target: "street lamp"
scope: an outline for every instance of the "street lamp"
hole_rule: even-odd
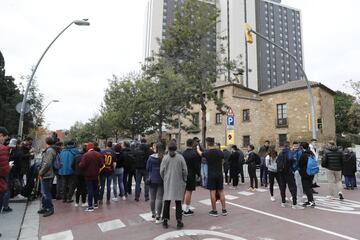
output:
[[[73,24],[81,26],[89,26],[90,24],[87,19],[82,19],[84,20],[75,20],[73,21],[62,30],[49,45],[45,50],[41,56],[32,72],[31,76],[26,88],[23,98],[21,106],[19,123],[18,132],[18,138],[22,140],[23,130],[23,125],[25,109],[26,102],[28,93],[33,79],[36,71],[40,63],[44,56],[55,41]]]
[[[270,40],[266,37],[252,29],[248,23],[245,23],[244,26],[245,35],[246,39],[246,42],[251,44],[253,42],[253,38],[251,34],[252,33],[269,43],[273,45],[291,57],[295,62],[302,72],[305,78],[306,83],[309,96],[310,100],[310,108],[312,116],[312,137],[313,139],[317,139],[316,125],[316,116],[315,105],[314,96],[313,96],[311,87],[306,74],[301,63],[297,60],[297,58],[288,51],[281,46]]]

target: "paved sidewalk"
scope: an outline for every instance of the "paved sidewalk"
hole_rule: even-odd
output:
[[[0,216],[0,232],[2,235],[1,239],[12,240],[18,239],[20,229],[26,207],[26,203],[22,202],[16,203],[12,202],[8,205],[14,210],[12,212],[6,213],[1,213]]]
[[[37,212],[39,209],[40,202],[39,200],[35,200],[28,203],[25,214],[23,223],[21,227],[20,234],[18,239],[21,240],[38,240],[39,224],[39,215]]]

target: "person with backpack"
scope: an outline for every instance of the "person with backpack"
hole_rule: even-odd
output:
[[[281,206],[286,208],[286,186],[288,186],[291,194],[292,196],[292,208],[295,209],[303,209],[305,208],[297,204],[297,190],[295,180],[293,167],[293,163],[294,159],[293,160],[292,155],[289,148],[290,144],[287,140],[282,147],[281,145],[280,148],[283,148],[282,149],[280,153],[277,157],[276,161],[279,174],[281,183],[280,187],[280,191],[282,200]]]
[[[136,150],[136,157],[135,162],[136,176],[135,197],[135,201],[139,201],[141,189],[141,183],[143,179],[144,184],[147,178],[148,178],[146,170],[146,167],[147,161],[150,155],[149,148],[147,144],[146,143],[146,139],[141,139],[141,143]],[[144,185],[145,190],[144,193],[145,201],[149,201],[149,186],[145,184]]]
[[[344,160],[343,164],[342,175],[344,175],[345,181],[345,189],[350,190],[354,190],[355,187],[357,187],[356,182],[356,175],[355,177],[356,169],[356,155],[353,151],[349,149],[345,149],[344,154]]]
[[[230,176],[232,183],[232,187],[229,188],[232,189],[236,189],[238,185],[239,181],[239,174],[240,170],[239,169],[240,165],[239,161],[240,157],[240,154],[236,145],[232,145],[232,152],[229,159],[230,169]]]
[[[299,173],[301,177],[302,184],[303,190],[307,197],[307,201],[302,205],[305,207],[315,207],[315,202],[313,197],[312,186],[312,177],[317,173],[313,172],[312,174],[309,170],[309,167],[310,161],[314,161],[317,163],[315,156],[310,149],[309,144],[306,142],[302,142],[301,145],[303,152],[301,155],[299,162]]]
[[[247,158],[246,163],[248,166],[248,171],[250,179],[250,186],[248,190],[252,191],[256,191],[258,187],[258,180],[256,174],[256,169],[257,163],[261,162],[260,161],[260,157],[254,152],[254,145],[251,145],[251,143],[248,147],[248,160]]]
[[[297,202],[299,205],[303,205],[303,195],[304,195],[302,183],[302,178],[299,172],[299,164],[300,158],[303,152],[303,150],[299,143],[300,142],[294,141],[292,147],[291,151],[290,149],[292,164],[292,168],[295,180],[297,191]]]
[[[261,186],[263,186],[267,187],[268,181],[268,171],[266,167],[265,159],[268,153],[269,148],[270,144],[270,141],[268,140],[266,140],[263,146],[260,147],[258,154],[260,158],[261,161],[260,166],[260,176]]]
[[[150,201],[150,206],[152,215],[152,219],[155,219],[155,223],[161,223],[161,219],[163,202],[163,197],[164,191],[163,180],[160,175],[160,168],[162,160],[164,156],[165,151],[165,147],[161,143],[157,143],[153,149],[154,153],[150,156],[147,162],[146,170],[148,174],[147,184],[149,185]]]
[[[76,144],[72,139],[65,144],[65,148],[61,151],[59,156],[60,160],[60,165],[59,172],[58,172],[61,180],[63,195],[63,202],[66,203],[70,203],[74,201],[72,198],[75,190],[76,175],[75,177],[74,172],[74,158],[81,153],[79,151],[76,147]]]
[[[123,148],[124,168],[124,177],[123,179],[125,191],[125,196],[127,199],[128,195],[128,194],[132,194],[132,181],[135,177],[135,144],[131,145],[129,141],[124,141],[123,144]]]
[[[56,200],[61,200],[63,195],[62,183],[61,179],[62,180],[58,172],[60,168],[61,165],[60,160],[60,152],[63,150],[64,146],[63,142],[56,142],[54,146],[57,154],[53,165],[54,172],[55,176],[54,181],[54,185],[56,182]]]
[[[278,172],[276,160],[277,156],[277,152],[274,145],[270,145],[268,151],[267,155],[265,158],[265,163],[268,170],[269,178],[269,185],[270,183],[269,189],[271,197],[270,199],[271,201],[275,201],[276,200],[274,196],[274,188],[275,178],[280,188],[281,183],[279,174]]]
[[[46,148],[43,153],[40,170],[39,171],[39,178],[41,183],[41,187],[42,201],[41,208],[38,212],[39,214],[43,214],[43,217],[51,216],[54,212],[54,206],[52,202],[52,198],[51,189],[54,176],[53,166],[53,162],[56,157],[56,151],[54,147],[55,142],[52,137],[47,137],[45,143],[46,141]]]
[[[114,151],[112,149],[113,145],[111,141],[108,141],[106,145],[106,149],[101,151],[102,156],[103,154],[104,161],[104,165],[102,169],[100,169],[100,187],[99,204],[101,205],[103,202],[103,197],[105,189],[105,181],[106,183],[107,194],[106,197],[106,204],[110,204],[111,190],[111,186],[112,176],[116,167],[116,155]]]

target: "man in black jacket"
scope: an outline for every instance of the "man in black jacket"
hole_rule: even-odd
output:
[[[322,160],[322,167],[326,168],[327,170],[327,177],[329,185],[330,198],[331,197],[335,197],[337,193],[338,194],[340,201],[344,199],[343,195],[341,191],[342,186],[341,177],[341,171],[343,167],[343,153],[336,145],[334,141],[329,141],[329,142],[325,150],[324,156]]]
[[[141,139],[141,143],[136,150],[136,157],[135,162],[136,176],[135,197],[135,201],[139,201],[141,189],[141,183],[142,179],[143,179],[145,187],[145,201],[149,201],[149,186],[145,184],[145,182],[147,178],[147,174],[146,167],[147,161],[150,155],[150,151],[148,146],[146,143],[146,139]]]

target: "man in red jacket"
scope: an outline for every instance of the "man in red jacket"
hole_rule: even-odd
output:
[[[11,169],[11,165],[9,163],[9,147],[5,146],[4,143],[8,136],[8,132],[5,127],[0,127],[0,212],[3,207],[3,202],[4,196],[8,188],[5,178],[9,173]],[[0,232],[0,236],[1,238],[1,234]]]
[[[98,179],[100,170],[104,164],[104,156],[100,153],[94,150],[97,148],[97,143],[91,143],[87,145],[87,152],[83,155],[79,166],[83,171],[86,183],[88,194],[88,207],[85,211],[89,212],[93,212],[94,208],[98,208]]]

